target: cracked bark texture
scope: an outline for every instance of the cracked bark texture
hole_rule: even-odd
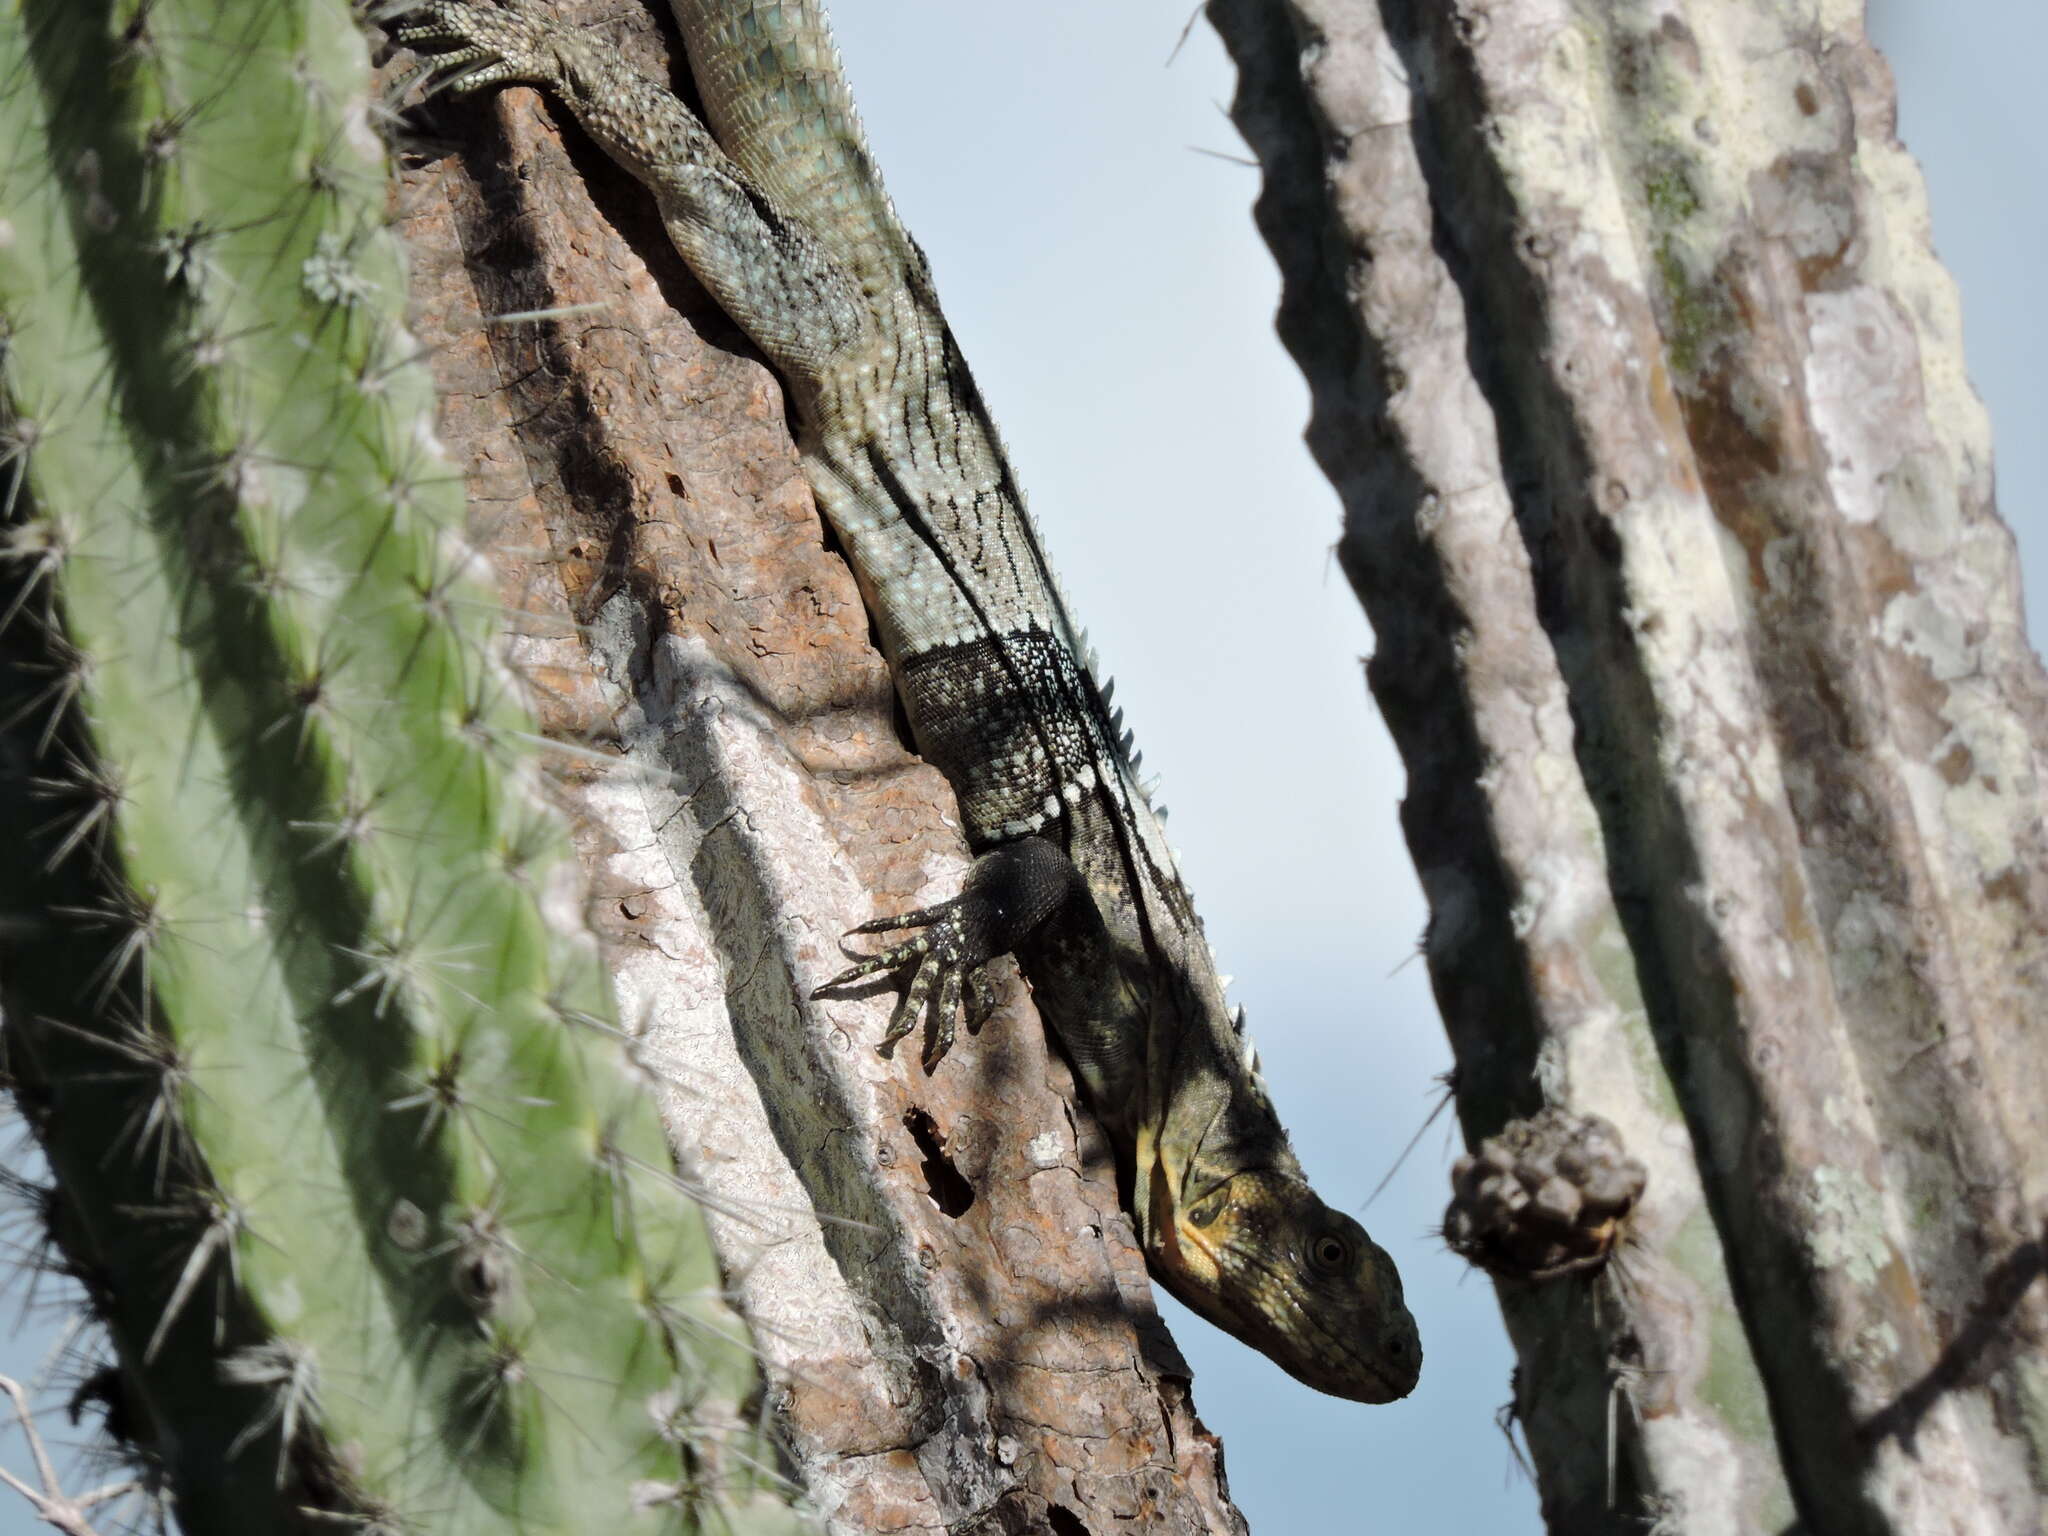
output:
[[[1072,1077],[1049,1046],[1013,967],[999,1012],[927,1079],[910,1051],[886,1061],[875,1052],[895,994],[813,1003],[809,990],[844,965],[837,938],[859,921],[951,895],[968,862],[947,785],[912,754],[851,573],[831,549],[792,448],[778,383],[671,250],[648,199],[536,93],[522,87],[480,106],[435,108],[451,142],[412,155],[400,192],[420,334],[433,349],[447,444],[467,472],[476,541],[497,566],[518,662],[532,683],[581,823],[580,843],[623,1010],[658,1091],[678,1162],[705,1202],[732,1287],[761,1347],[769,1401],[801,1476],[835,1533],[1242,1533],[1223,1481],[1221,1447],[1194,1416],[1186,1367],[1158,1318],[1101,1135],[1075,1111]],[[682,77],[651,17],[636,11],[619,27],[656,77]]]
[[[1957,294],[1932,254],[1920,174],[1895,138],[1893,86],[1851,0],[1209,0],[1242,77],[1234,114],[1265,172],[1257,218],[1285,276],[1279,327],[1314,391],[1309,442],[1344,501],[1343,562],[1379,636],[1369,681],[1410,769],[1403,823],[1432,909],[1426,956],[1457,1060],[1457,1105],[1472,1142],[1548,1104],[1607,1117],[1649,1169],[1648,1193],[1622,1257],[1595,1280],[1497,1287],[1519,1360],[1515,1398],[1553,1531],[2015,1533],[2041,1530],[2048,1473],[2048,1305],[2042,1275],[2048,1180],[2042,669],[2025,641],[2011,537],[1995,515],[1988,423],[1964,376]]]

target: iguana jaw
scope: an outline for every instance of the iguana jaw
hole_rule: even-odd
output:
[[[1148,1181],[1147,1257],[1156,1278],[1193,1310],[1271,1358],[1299,1380],[1331,1395],[1369,1403],[1393,1402],[1413,1390],[1421,1367],[1420,1342],[1392,1261],[1351,1218],[1326,1207],[1300,1179],[1261,1171],[1239,1173],[1211,1187],[1188,1207],[1177,1203],[1166,1164],[1154,1157]]]

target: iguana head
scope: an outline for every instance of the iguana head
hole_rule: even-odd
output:
[[[1204,1191],[1184,1208],[1174,1209],[1164,1169],[1153,1164],[1152,1257],[1157,1275],[1176,1296],[1204,1317],[1249,1344],[1312,1387],[1340,1397],[1374,1404],[1405,1397],[1417,1383],[1422,1355],[1416,1325],[1406,1307],[1396,1266],[1356,1220],[1325,1205],[1301,1179],[1265,1170],[1240,1172]]]

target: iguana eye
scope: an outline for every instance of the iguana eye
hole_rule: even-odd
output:
[[[1349,1246],[1337,1235],[1326,1233],[1312,1239],[1309,1251],[1311,1260],[1317,1268],[1330,1272],[1340,1272],[1348,1268],[1350,1256]]]
[[[1222,1201],[1213,1200],[1193,1207],[1189,1212],[1189,1219],[1194,1225],[1205,1227],[1213,1222],[1222,1208]]]

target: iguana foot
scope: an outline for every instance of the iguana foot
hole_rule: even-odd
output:
[[[814,990],[815,997],[870,975],[916,965],[916,969],[891,1018],[878,1050],[885,1057],[892,1055],[895,1045],[913,1030],[937,990],[936,1023],[922,1060],[929,1073],[950,1049],[955,1039],[964,990],[969,996],[968,1026],[974,1030],[993,1010],[996,999],[984,965],[996,955],[985,951],[969,936],[976,925],[971,904],[965,895],[946,903],[859,925],[850,934],[886,932],[918,927],[925,931],[864,959]]]
[[[441,87],[461,94],[496,84],[517,83],[557,86],[564,67],[560,44],[570,35],[546,7],[531,0],[509,0],[498,6],[478,5],[462,0],[435,0],[401,9],[407,21],[392,34],[397,42],[428,56],[428,69]]]
[[[964,999],[970,1031],[993,1011],[997,996],[985,968],[995,958],[1015,950],[1080,887],[1078,872],[1064,853],[1043,838],[1026,837],[978,857],[958,897],[937,905],[858,925],[848,935],[922,929],[913,937],[870,956],[813,990],[814,998],[871,975],[916,966],[878,1049],[885,1058],[914,1027],[936,994],[935,1023],[921,1061],[930,1073],[953,1046]]]

